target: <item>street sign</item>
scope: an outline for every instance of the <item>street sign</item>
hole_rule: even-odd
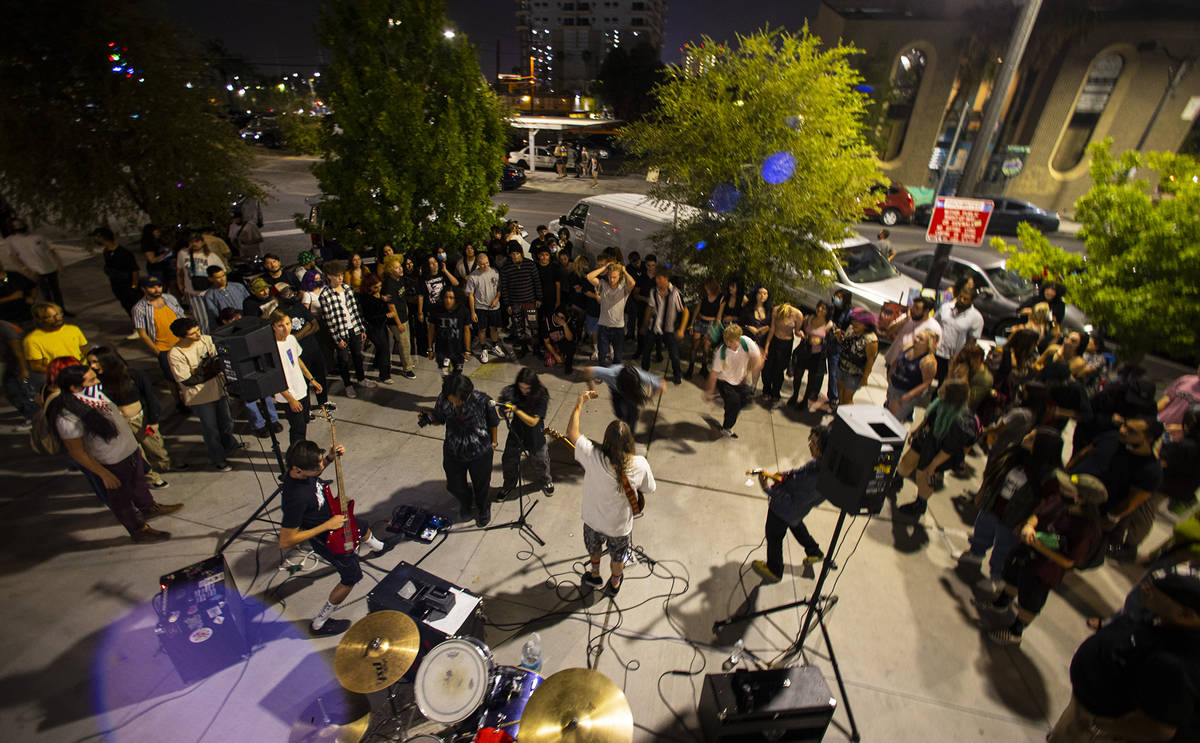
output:
[[[936,197],[925,240],[932,243],[945,243],[977,247],[982,244],[994,205],[992,201],[988,200],[948,197]]]

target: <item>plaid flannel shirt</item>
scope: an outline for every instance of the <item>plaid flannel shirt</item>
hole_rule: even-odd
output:
[[[343,285],[341,292],[328,288],[320,294],[319,300],[322,313],[322,318],[326,323],[333,340],[337,342],[346,340],[352,335],[359,335],[365,332],[365,326],[356,300],[351,290]]]

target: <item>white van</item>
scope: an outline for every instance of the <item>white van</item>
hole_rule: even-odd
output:
[[[694,208],[684,205],[661,204],[639,193],[616,193],[588,197],[580,200],[569,213],[548,224],[550,233],[556,234],[561,227],[568,228],[571,240],[579,251],[593,260],[607,247],[616,246],[627,256],[632,250],[644,254],[656,252],[651,236],[660,231],[669,231],[681,219],[687,219],[698,213]]]
[[[699,213],[694,207],[657,202],[641,194],[617,193],[588,197],[580,200],[569,213],[548,225],[552,234],[565,225],[570,231],[571,239],[579,251],[593,260],[608,246],[618,246],[626,256],[635,249],[643,255],[657,251],[651,236]],[[837,259],[836,270],[827,270],[828,287],[822,286],[814,276],[797,274],[792,298],[809,309],[822,299],[828,299],[836,288],[844,288],[850,292],[856,305],[878,313],[886,300],[908,304],[910,294],[920,290],[921,284],[897,271],[876,245],[865,238],[855,235],[837,243],[824,245]],[[660,255],[660,260],[670,265],[670,256]]]

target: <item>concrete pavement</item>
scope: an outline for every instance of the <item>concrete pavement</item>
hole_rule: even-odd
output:
[[[273,457],[260,439],[243,435],[247,448],[227,475],[207,470],[196,418],[169,418],[162,427],[170,451],[193,468],[165,475],[172,485],[155,496],[186,508],[155,523],[176,536],[165,544],[135,547],[77,474],[66,472],[61,459],[33,457],[9,407],[0,408],[0,467],[8,532],[0,581],[6,600],[0,608],[0,724],[18,741],[299,740],[289,729],[319,695],[333,707],[341,697],[331,672],[335,639],[311,640],[303,629],[337,579],[295,551],[281,555],[270,524],[254,524],[225,553],[240,590],[251,598],[259,646],[249,659],[194,684],[184,684],[156,643],[151,605],[160,575],[208,557],[274,488]],[[740,609],[764,608],[804,598],[813,586],[813,572],[792,540],[786,541],[787,576],[779,585],[760,586],[748,563],[761,558],[765,500],[743,473],[752,466],[783,469],[806,460],[806,432],[821,416],[750,407],[738,423],[739,440],[717,439],[712,424],[720,409],[702,402],[696,381],[684,381],[644,413],[640,438],[660,486],[634,530],[634,540],[656,564],[635,564],[616,600],[582,600],[578,587],[583,555],[579,508],[580,471],[563,444],[552,445],[557,493],[539,499],[529,521],[548,544],[540,548],[514,530],[477,531],[472,524],[457,525],[443,544],[404,543],[366,567],[366,578],[335,617],[364,617],[366,591],[402,559],[486,597],[487,642],[498,663],[516,665],[528,630],[541,633],[545,674],[591,664],[626,691],[637,726],[635,740],[689,739],[704,673],[717,672],[739,636],[754,654],[768,661],[792,644],[804,616],[795,609],[734,626],[714,637],[711,625]],[[856,720],[866,741],[982,740],[1039,741],[1068,698],[1067,663],[1087,632],[1082,618],[1116,608],[1137,572],[1113,565],[1069,578],[1016,648],[997,648],[983,637],[969,584],[956,573],[954,555],[965,547],[971,517],[962,499],[977,485],[975,475],[963,482],[950,477],[919,526],[893,518],[890,504],[879,517],[849,520],[827,591],[839,597],[827,621]],[[415,409],[432,403],[441,382],[430,360],[418,359],[418,378],[363,392],[357,401],[336,396],[347,483],[361,513],[378,528],[396,506],[411,503],[455,512],[440,468],[441,429],[417,427]],[[96,257],[80,253],[66,277],[66,292],[90,341],[114,345],[157,380],[152,361],[136,344],[121,341],[129,322],[110,297]],[[548,423],[562,431],[582,384],[551,371],[542,376],[551,393]],[[805,657],[823,670],[839,706],[826,740],[848,740],[848,721],[819,632],[807,638]],[[509,361],[480,367],[474,360],[466,368],[479,388],[494,396],[519,368]],[[611,416],[607,399],[587,404],[583,432],[598,437]],[[826,504],[808,517],[808,527],[825,546],[838,514]],[[882,403],[885,385],[879,367],[857,402]],[[494,523],[516,518],[517,502],[495,506]],[[327,443],[326,427],[313,422],[309,437]],[[915,489],[907,483],[898,500],[910,501]],[[1166,533],[1161,523],[1149,543]]]

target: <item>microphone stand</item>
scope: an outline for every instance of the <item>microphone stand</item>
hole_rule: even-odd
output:
[[[505,523],[489,525],[481,529],[485,531],[509,528],[515,528],[520,532],[527,535],[539,545],[544,547],[546,543],[542,539],[528,522],[528,516],[540,501],[536,499],[526,509],[521,468],[522,462],[521,455],[525,455],[526,462],[530,455],[523,443],[520,443],[517,467],[517,486],[519,509],[517,519]],[[498,415],[504,422],[509,435],[506,441],[516,438],[519,442],[519,437],[513,436],[510,422],[505,415]],[[497,407],[501,404],[493,402]]]

